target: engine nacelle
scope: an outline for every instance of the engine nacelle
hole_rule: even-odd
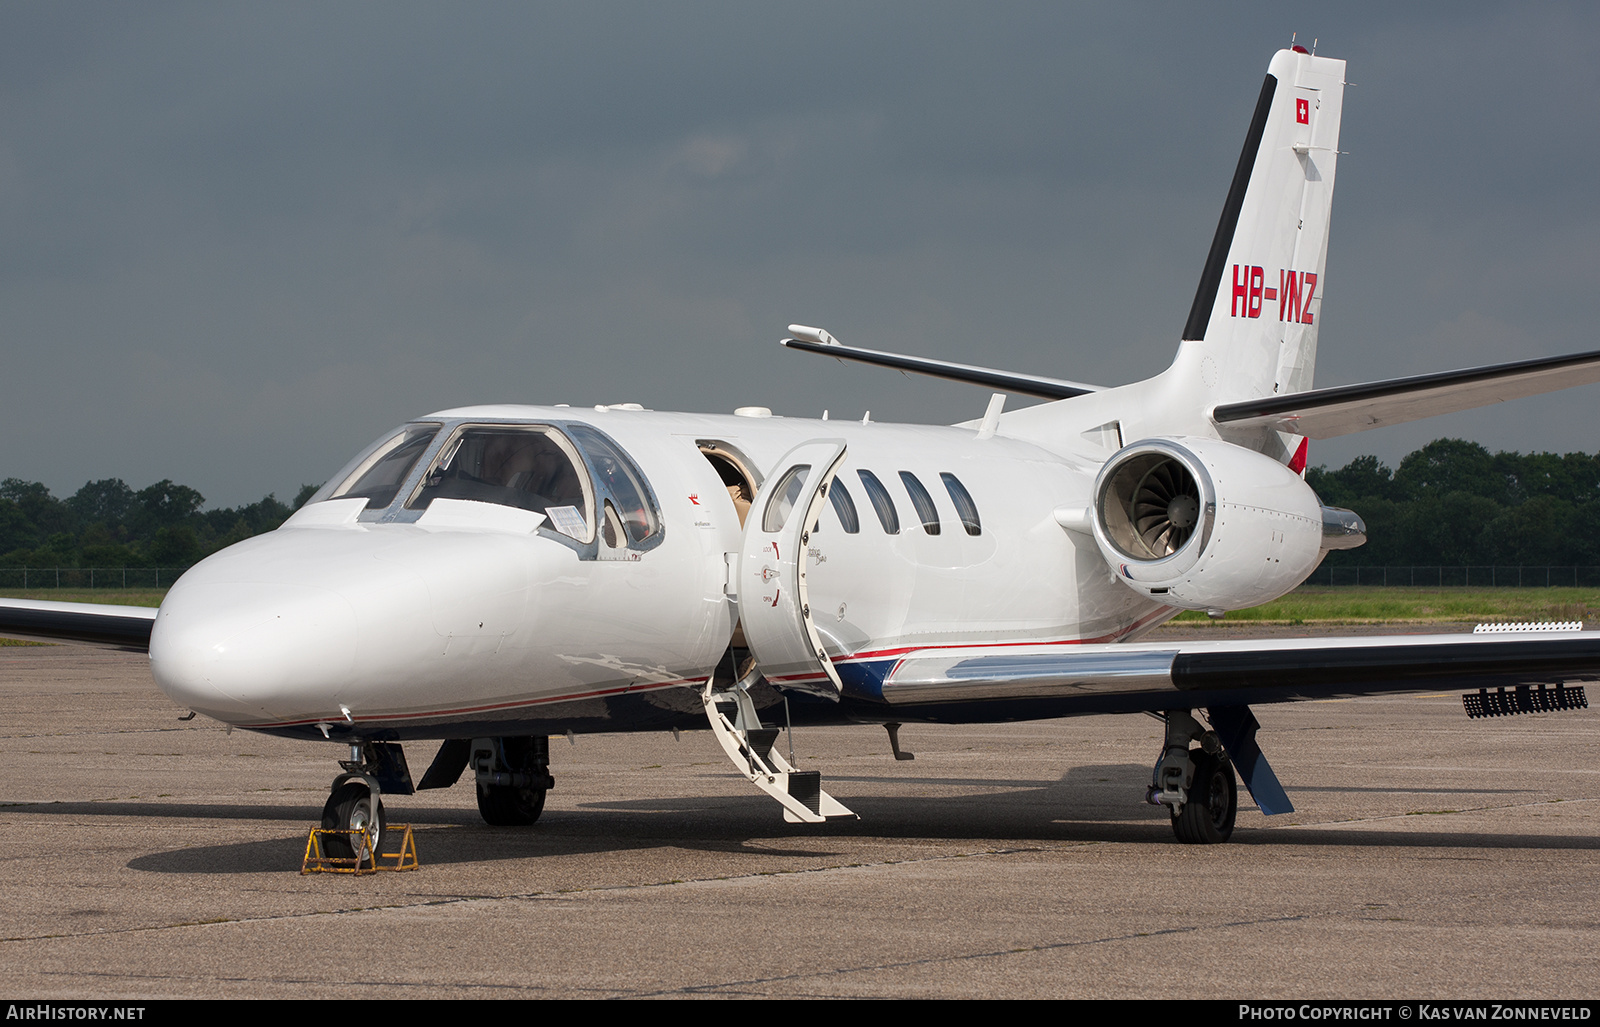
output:
[[[1142,595],[1168,605],[1191,609],[1240,609],[1269,601],[1297,587],[1319,564],[1323,547],[1323,515],[1319,498],[1297,473],[1261,454],[1214,438],[1162,437],[1140,440],[1123,448],[1107,462],[1095,480],[1092,531],[1104,557],[1119,579]]]

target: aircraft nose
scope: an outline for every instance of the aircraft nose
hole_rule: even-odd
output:
[[[499,695],[507,676],[529,678],[542,650],[540,623],[552,614],[539,604],[549,583],[563,579],[576,559],[568,547],[533,535],[491,531],[438,531],[399,524],[371,528],[284,528],[234,545],[191,568],[170,590],[152,627],[150,661],[156,681],[171,698],[215,719],[247,727],[309,729],[311,725],[348,719],[353,726],[395,716],[423,716],[448,694],[453,704]]]
[[[184,577],[169,593],[153,628],[150,646],[152,672],[163,691],[175,701],[220,720],[236,722],[287,717],[307,709],[307,700],[320,695],[326,707],[328,694],[349,677],[353,657],[348,643],[357,625],[351,602],[334,590],[307,585],[216,580],[202,566]]]

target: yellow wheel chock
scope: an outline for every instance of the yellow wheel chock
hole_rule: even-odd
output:
[[[365,874],[381,871],[407,871],[419,868],[412,825],[390,824],[383,832],[382,843],[398,836],[400,841],[399,850],[390,852],[374,852],[370,835],[366,830],[330,829],[315,827],[310,830],[300,874],[304,875],[312,873],[330,873]],[[370,859],[359,855],[345,856],[325,855],[323,841],[325,836],[349,836],[349,847],[352,851],[371,854]]]

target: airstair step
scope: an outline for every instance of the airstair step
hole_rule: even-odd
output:
[[[788,794],[802,803],[814,813],[820,814],[821,797],[822,793],[820,771],[791,771],[788,776]]]
[[[780,733],[780,729],[774,728],[763,728],[746,731],[746,741],[751,751],[762,760],[766,760]]]

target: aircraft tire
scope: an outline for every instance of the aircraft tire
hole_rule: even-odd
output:
[[[533,825],[539,818],[545,805],[546,789],[505,785],[487,785],[479,783],[477,787],[478,808],[483,819],[489,826],[516,827]]]
[[[1197,749],[1189,753],[1194,765],[1193,783],[1190,789],[1190,798],[1181,811],[1172,814],[1172,823],[1177,839],[1185,844],[1216,844],[1228,840],[1234,828],[1237,811],[1237,782],[1231,762],[1225,757],[1211,755]]]
[[[374,851],[379,849],[380,840],[386,827],[386,817],[381,800],[375,799],[366,785],[351,780],[333,790],[323,809],[321,826],[327,830],[359,830],[366,826],[371,839],[371,847],[362,851],[359,865],[364,868],[372,865]],[[355,835],[330,835],[324,839],[324,851],[330,857],[350,859],[355,855]]]

